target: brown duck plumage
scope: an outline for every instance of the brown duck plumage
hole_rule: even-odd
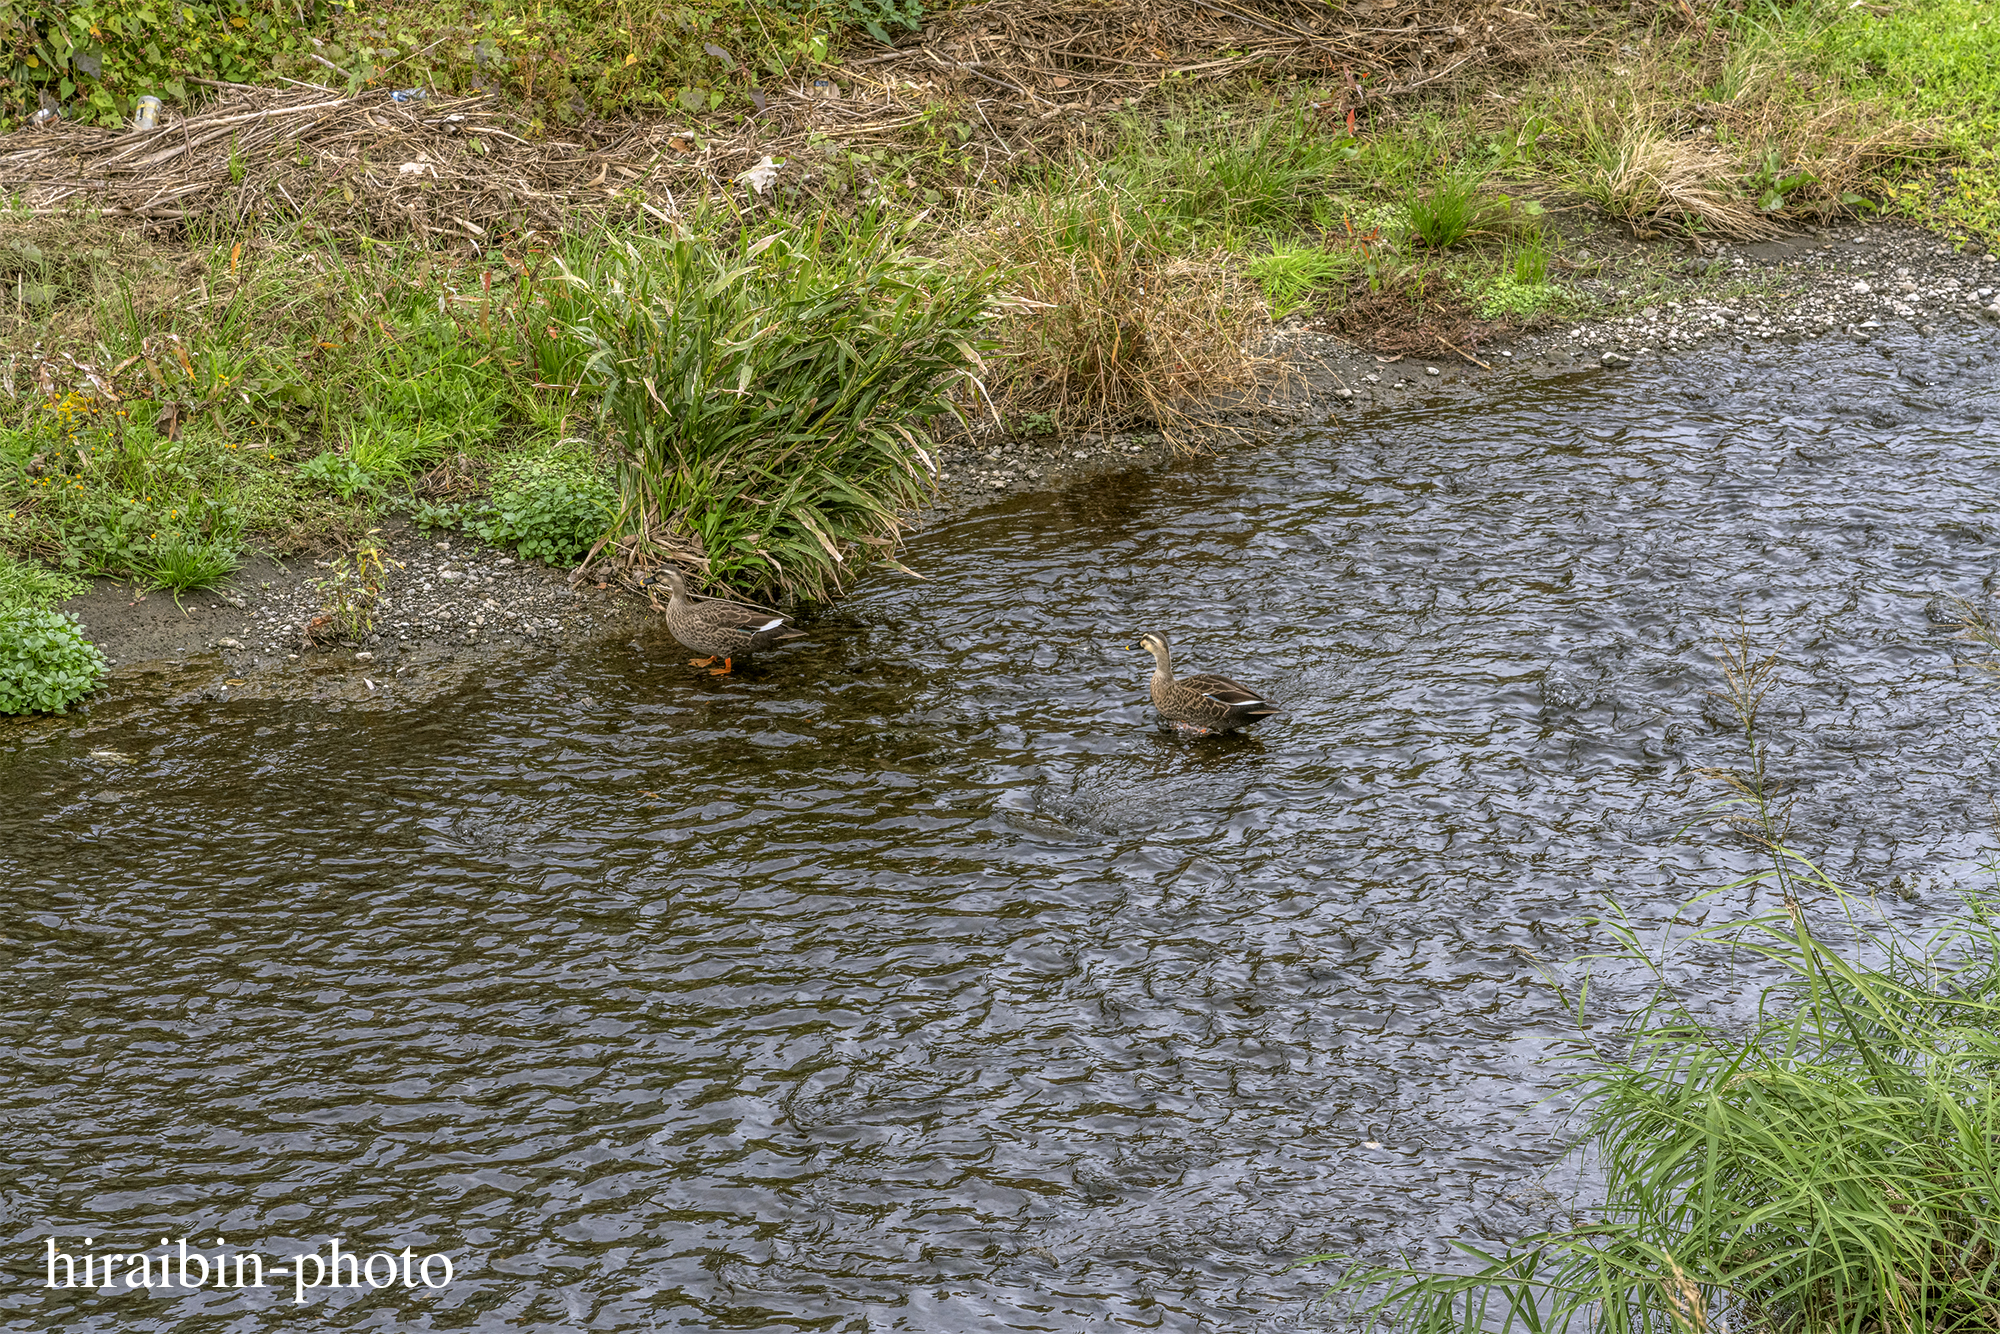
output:
[[[733,658],[791,639],[803,637],[804,632],[790,628],[784,616],[719,599],[693,600],[679,571],[668,566],[657,580],[647,579],[645,583],[664,582],[672,592],[665,610],[668,629],[682,645],[709,656],[689,660],[689,666],[708,667],[719,657],[724,665],[710,670],[713,675],[728,674],[733,668]]]
[[[1178,727],[1205,732],[1226,732],[1250,727],[1282,711],[1246,686],[1220,675],[1202,674],[1176,680],[1172,672],[1168,639],[1163,635],[1151,631],[1140,635],[1139,645],[1152,653],[1157,665],[1151,680],[1151,697],[1161,716]]]

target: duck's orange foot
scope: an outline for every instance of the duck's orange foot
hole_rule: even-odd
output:
[[[716,656],[712,655],[705,658],[688,660],[688,665],[692,667],[707,667],[716,661]]]
[[[731,658],[724,657],[724,666],[720,668],[710,668],[710,674],[718,676],[732,673],[733,665]],[[707,662],[713,662],[714,658],[709,658]]]
[[[1211,729],[1205,726],[1185,723],[1173,723],[1175,730],[1187,735],[1202,736],[1211,735]]]

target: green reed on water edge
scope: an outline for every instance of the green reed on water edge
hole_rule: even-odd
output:
[[[1859,923],[1865,907],[1784,842],[1764,775],[1755,717],[1773,667],[1737,649],[1726,660],[1729,691],[1753,750],[1750,770],[1730,777],[1738,827],[1768,848],[1769,868],[1702,897],[1757,886],[1777,891],[1778,911],[1693,931],[1682,947],[1727,949],[1776,965],[1785,980],[1763,992],[1756,1021],[1737,1032],[1700,1019],[1667,981],[1667,954],[1649,949],[1638,926],[1614,910],[1607,921],[1620,958],[1642,962],[1657,980],[1652,997],[1632,1021],[1620,1055],[1604,1056],[1586,1043],[1590,1067],[1570,1082],[1584,1101],[1585,1141],[1603,1171],[1607,1196],[1590,1223],[1526,1237],[1498,1254],[1456,1242],[1477,1264],[1469,1273],[1437,1273],[1406,1265],[1348,1267],[1333,1290],[1358,1296],[1363,1319],[1421,1331],[1704,1330],[1726,1318],[1737,1327],[1878,1334],[2000,1330],[2000,916],[2000,898],[1979,895],[1923,942]],[[1807,922],[1811,900],[1844,911],[1853,948],[1830,949]],[[1581,1026],[1588,990],[1575,1000]]]
[[[567,282],[550,285],[549,312],[588,351],[582,376],[602,390],[602,415],[621,455],[620,510],[612,532],[632,557],[678,556],[740,589],[820,598],[838,590],[865,564],[864,550],[885,558],[896,546],[901,512],[928,492],[937,468],[921,442],[928,426],[970,397],[993,310],[986,273],[950,270],[906,250],[908,227],[872,215],[716,240],[628,237],[596,241],[567,257]]]

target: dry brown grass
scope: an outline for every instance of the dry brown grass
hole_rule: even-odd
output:
[[[1736,133],[1743,140],[1777,147],[1783,160],[1811,174],[1811,180],[1788,197],[1787,208],[1807,216],[1825,218],[1851,213],[1850,200],[1871,190],[1885,167],[1934,154],[1941,148],[1942,132],[1938,126],[1894,117],[1877,103],[1833,100],[1817,113],[1786,118],[1770,115],[1768,125],[1746,125]]]
[[[1644,238],[1662,231],[1703,232],[1739,239],[1769,239],[1789,230],[1758,209],[1739,184],[1744,171],[1737,156],[1696,140],[1670,137],[1646,118],[1619,124],[1591,124],[1586,128],[1583,167],[1574,184],[1579,193]]]
[[[1567,186],[1643,237],[1660,234],[1707,235],[1748,241],[1782,235],[1804,222],[1851,215],[1883,165],[1927,152],[1939,139],[1933,126],[1896,118],[1877,103],[1851,99],[1834,78],[1797,68],[1775,49],[1684,37],[1647,41],[1616,61],[1578,69],[1573,85],[1543,88],[1535,108],[1556,124],[1568,159],[1559,173]],[[1782,217],[1770,204],[1774,187],[1782,197]]]
[[[0,347],[25,348],[40,343],[53,347],[93,343],[106,306],[128,296],[137,305],[160,304],[177,290],[176,265],[184,256],[151,238],[135,235],[114,221],[90,216],[0,209]]]
[[[1250,348],[1253,331],[1264,323],[1261,299],[1228,266],[1226,250],[1174,253],[1144,228],[1128,201],[1102,187],[1064,196],[1041,195],[1024,202],[1020,211],[970,242],[975,262],[995,266],[1012,309],[1000,332],[1003,343],[988,386],[1010,426],[1035,416],[1055,430],[1102,428],[1140,419],[1171,429],[1190,423],[1206,401],[1251,387],[1268,367]]]

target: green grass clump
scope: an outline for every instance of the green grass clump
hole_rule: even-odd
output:
[[[1412,185],[1407,192],[1404,205],[1411,233],[1431,250],[1444,250],[1460,244],[1490,215],[1491,205],[1484,197],[1480,177],[1471,173],[1447,173],[1429,186]]]
[[[39,712],[60,713],[96,688],[108,669],[105,659],[72,616],[43,607],[18,607],[0,612],[0,715]]]
[[[1315,296],[1326,291],[1357,268],[1354,256],[1327,250],[1319,246],[1280,240],[1268,254],[1252,256],[1245,266],[1263,291],[1273,320],[1281,320],[1293,312],[1311,305]]]
[[[1845,903],[1818,870],[1781,848],[1786,911],[1699,933],[1698,943],[1766,959],[1787,971],[1788,981],[1766,993],[1762,1019],[1740,1033],[1699,1021],[1665,984],[1621,1047],[1578,1084],[1590,1101],[1588,1139],[1608,1186],[1595,1223],[1526,1238],[1498,1255],[1462,1247],[1480,1263],[1469,1275],[1432,1274],[1403,1268],[1351,1270],[1338,1285],[1351,1291],[1387,1284],[1370,1311],[1414,1331],[1541,1330],[1705,1330],[1726,1311],[1733,1325],[1807,1331],[1992,1331],[2000,1302],[2000,902],[1979,899],[1921,949],[1889,936],[1864,937],[1858,947],[1889,962],[1865,968],[1823,944],[1807,926],[1799,896],[1819,893]],[[1635,926],[1616,927],[1632,956],[1647,958]]]
[[[152,544],[149,550],[134,562],[134,570],[149,587],[179,593],[219,585],[242,564],[242,549],[238,535],[196,536],[184,533],[176,533]]]
[[[1521,240],[1508,254],[1505,273],[1515,284],[1524,287],[1534,287],[1546,284],[1551,254],[1545,235],[1538,228]]]
[[[696,557],[711,578],[743,587],[819,598],[840,588],[856,573],[861,552],[894,547],[902,510],[925,494],[935,470],[920,435],[933,421],[957,412],[952,397],[978,369],[991,308],[985,276],[917,258],[906,250],[902,228],[866,217],[710,243],[687,237],[663,241],[640,237],[604,240],[571,254],[572,284],[549,295],[548,318],[566,325],[590,352],[585,376],[601,390],[602,419],[621,457],[618,533],[642,548]]]

